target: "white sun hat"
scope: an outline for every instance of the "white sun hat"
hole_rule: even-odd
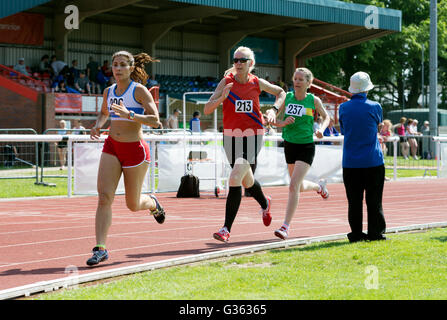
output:
[[[364,72],[358,72],[354,74],[353,74],[350,79],[350,83],[349,92],[356,94],[356,93],[365,92],[370,90],[374,88],[374,86],[372,83],[368,74]]]

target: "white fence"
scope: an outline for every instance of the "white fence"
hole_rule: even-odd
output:
[[[144,139],[149,142],[151,149],[151,163],[144,185],[143,192],[157,192],[176,191],[183,175],[188,167],[201,179],[201,189],[213,191],[217,187],[224,188],[227,177],[230,169],[222,145],[222,133],[214,133],[191,134],[184,131],[165,134],[144,134]],[[74,181],[74,189],[71,183],[67,183],[67,193],[68,197],[74,194],[96,194],[96,175],[103,142],[107,136],[103,136],[98,140],[93,142],[88,135],[38,135],[16,134],[0,134],[0,142],[52,142],[67,141],[67,182]],[[315,181],[321,178],[326,178],[330,182],[342,182],[342,170],[341,165],[343,136],[316,139],[316,153],[313,165],[305,179]],[[283,141],[280,135],[266,136],[264,140],[265,144],[258,158],[258,164],[255,176],[262,185],[287,185],[289,181],[286,164],[284,159],[283,148],[277,146]],[[440,159],[447,159],[447,138],[443,137],[433,137],[436,147],[436,169],[438,178],[447,176],[447,165]],[[394,178],[397,179],[398,161],[398,137],[391,137],[388,141],[393,143],[393,162]],[[196,159],[189,157],[191,152],[206,154],[205,159]],[[117,193],[123,193],[125,188],[120,183]],[[317,144],[321,141],[335,143],[331,145]]]

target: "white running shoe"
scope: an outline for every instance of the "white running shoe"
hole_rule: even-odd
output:
[[[329,192],[327,188],[326,183],[327,183],[325,179],[320,179],[322,180],[319,180],[318,184],[320,187],[320,189],[316,192],[321,195],[324,200],[327,200],[329,197]]]
[[[274,232],[275,236],[276,236],[282,239],[282,240],[286,240],[288,237],[288,231],[286,227],[285,226],[281,226],[281,228],[274,231],[276,232]]]

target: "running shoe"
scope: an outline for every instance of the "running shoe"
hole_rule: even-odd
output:
[[[227,229],[226,227],[222,227],[218,232],[213,234],[214,239],[224,242],[227,242],[229,240],[230,234]]]
[[[285,226],[281,226],[281,228],[274,231],[276,232],[274,232],[275,236],[276,236],[282,239],[282,240],[286,240],[288,237],[288,231],[286,227]]]
[[[329,197],[329,192],[326,185],[326,180],[322,179],[320,181],[319,179],[318,185],[320,186],[319,191],[316,192],[321,195],[324,200],[327,200]]]
[[[260,214],[261,212],[262,216],[263,222],[265,226],[269,226],[272,220],[272,217],[270,212],[271,206],[271,200],[272,200],[270,196],[268,196],[266,197],[267,201],[267,208],[265,209],[261,209]]]
[[[151,209],[150,214],[154,216],[155,220],[160,224],[164,223],[165,219],[165,212],[163,208],[160,204],[158,200],[154,195],[150,195],[150,196],[154,201],[156,205],[155,209],[152,210]]]
[[[109,258],[107,250],[102,250],[98,247],[94,247],[92,251],[93,251],[93,256],[89,259],[86,261],[87,265],[92,266],[97,264],[108,259]]]

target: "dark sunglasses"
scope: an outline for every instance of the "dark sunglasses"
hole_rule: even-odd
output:
[[[249,60],[250,60],[252,59],[244,58],[233,58],[233,62],[235,63],[242,62],[240,63],[245,63]]]

